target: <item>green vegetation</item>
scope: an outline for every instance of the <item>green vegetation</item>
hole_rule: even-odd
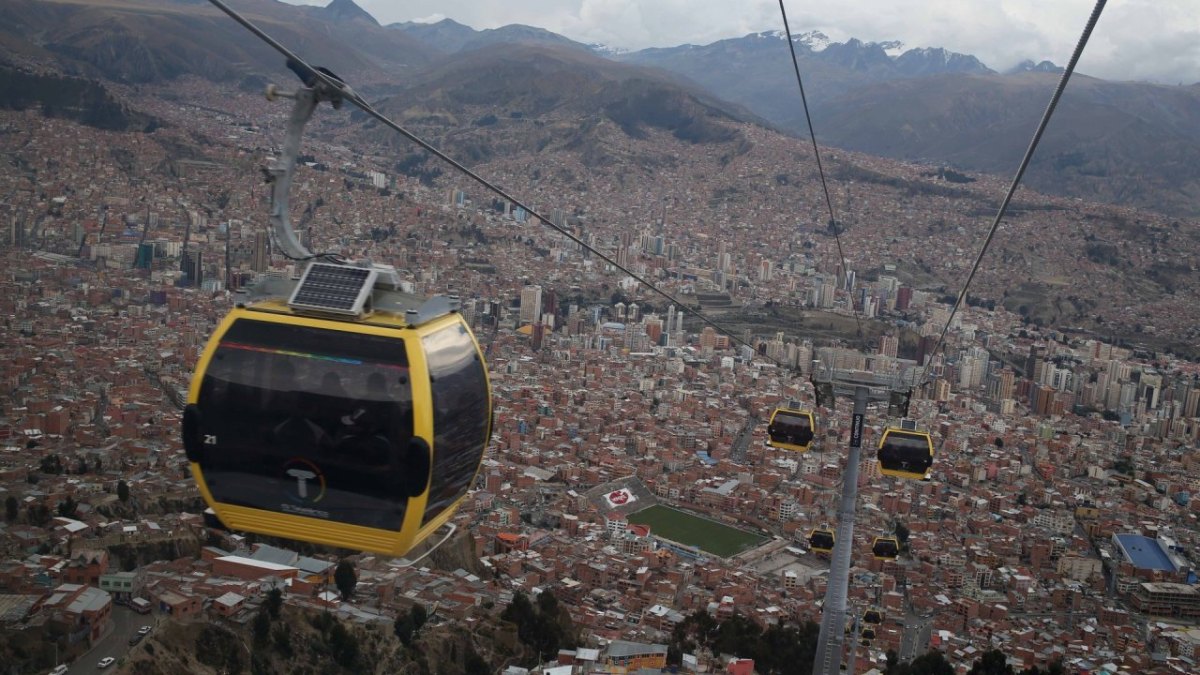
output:
[[[282,591],[277,587],[272,589],[267,593],[265,606],[272,620],[276,620],[279,618],[283,603]]]
[[[40,459],[40,469],[42,473],[58,475],[64,474],[64,469],[61,458],[56,454],[51,454]]]
[[[800,626],[785,624],[770,626],[765,631],[749,619],[738,614],[718,624],[712,616],[702,610],[689,616],[675,628],[668,646],[668,665],[679,665],[683,653],[710,652],[715,656],[728,654],[755,659],[755,671],[763,673],[787,673],[797,675],[810,675],[819,635],[819,625],[813,622],[808,622]]]
[[[241,672],[245,665],[243,658],[246,650],[241,646],[239,639],[235,634],[227,629],[215,624],[204,624],[195,642],[195,657],[200,663],[222,671],[234,673]]]
[[[334,578],[335,584],[342,595],[343,600],[350,600],[353,596],[357,581],[357,576],[355,568],[352,562],[347,559],[343,559],[338,564],[335,570]]]
[[[765,537],[721,524],[711,520],[695,516],[660,505],[655,505],[629,516],[629,522],[651,526],[651,533],[679,543],[697,547],[709,553],[722,557],[729,557],[755,546],[765,541]]]
[[[573,649],[577,643],[574,625],[567,610],[559,606],[556,598],[550,590],[542,592],[538,597],[536,606],[520,591],[516,592],[512,602],[501,614],[501,619],[516,624],[519,641],[530,648],[528,656],[523,662],[527,665],[532,666],[555,657],[560,649]]]
[[[1006,655],[1001,650],[993,649],[982,654],[982,656],[973,663],[972,668],[968,671],[968,675],[1062,675],[1064,670],[1060,662],[1053,662],[1044,670],[1035,666],[1018,671],[1008,664]]]
[[[408,613],[399,615],[392,626],[396,636],[406,647],[411,646],[413,641],[427,620],[427,612],[421,604],[414,604]]]

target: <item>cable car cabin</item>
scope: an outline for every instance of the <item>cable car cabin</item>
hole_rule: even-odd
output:
[[[864,613],[862,621],[867,624],[873,624],[877,625],[882,623],[884,618],[882,610],[876,609],[867,609]]]
[[[860,634],[864,642],[868,642],[876,638],[876,633],[874,628],[868,626],[868,627],[863,627]]]
[[[834,549],[835,541],[835,536],[833,530],[825,529],[815,529],[810,532],[809,539],[810,548],[815,552],[820,553],[830,553]]]
[[[933,463],[933,444],[929,433],[895,428],[887,428],[880,440],[877,456],[882,474],[896,477],[923,480],[927,478]]]
[[[380,289],[375,270],[313,262],[286,302],[289,280],[268,278],[223,319],[205,347],[191,382],[183,424],[183,441],[194,479],[219,521],[234,529],[401,557],[449,520],[475,478],[491,431],[492,404],[488,376],[478,343],[450,297],[426,299],[397,292],[398,279]]]
[[[777,408],[772,414],[768,427],[768,446],[798,452],[805,452],[809,450],[813,442],[816,426],[812,412],[781,408]]]
[[[876,559],[885,560],[895,560],[899,554],[899,544],[897,539],[893,537],[876,537],[873,542],[872,553]]]

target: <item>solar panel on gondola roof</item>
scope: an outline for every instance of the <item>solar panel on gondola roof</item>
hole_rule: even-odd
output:
[[[288,305],[296,309],[307,309],[349,315],[358,315],[362,313],[366,302],[370,297],[377,273],[374,269],[315,262],[310,264],[303,277],[290,298]]]

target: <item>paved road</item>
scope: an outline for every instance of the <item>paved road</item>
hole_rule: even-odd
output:
[[[932,618],[923,618],[918,616],[908,615],[905,620],[905,626],[898,655],[901,662],[906,662],[927,652],[930,641],[932,628]]]
[[[760,421],[756,416],[749,417],[731,446],[730,459],[737,463],[744,463],[746,458],[746,452],[753,437],[753,431]]]
[[[140,644],[136,647],[130,647],[129,641],[142,625],[155,625],[157,619],[152,615],[141,615],[124,606],[114,605],[109,630],[90,650],[80,657],[68,670],[68,675],[85,675],[95,673],[106,673],[116,668],[116,663],[106,669],[97,668],[98,662],[105,657],[121,658],[131,650],[141,648]]]

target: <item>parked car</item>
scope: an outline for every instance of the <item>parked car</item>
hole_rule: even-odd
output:
[[[152,629],[152,627],[148,625],[143,625],[138,629],[138,634],[143,636],[148,634]]]
[[[136,634],[130,638],[128,643],[132,646],[136,645],[141,642],[145,635],[143,634]]]
[[[50,671],[50,675],[65,675],[68,670],[68,666],[65,664],[60,664]]]
[[[115,661],[115,657],[105,657],[98,662],[97,667],[102,669],[111,666]]]

